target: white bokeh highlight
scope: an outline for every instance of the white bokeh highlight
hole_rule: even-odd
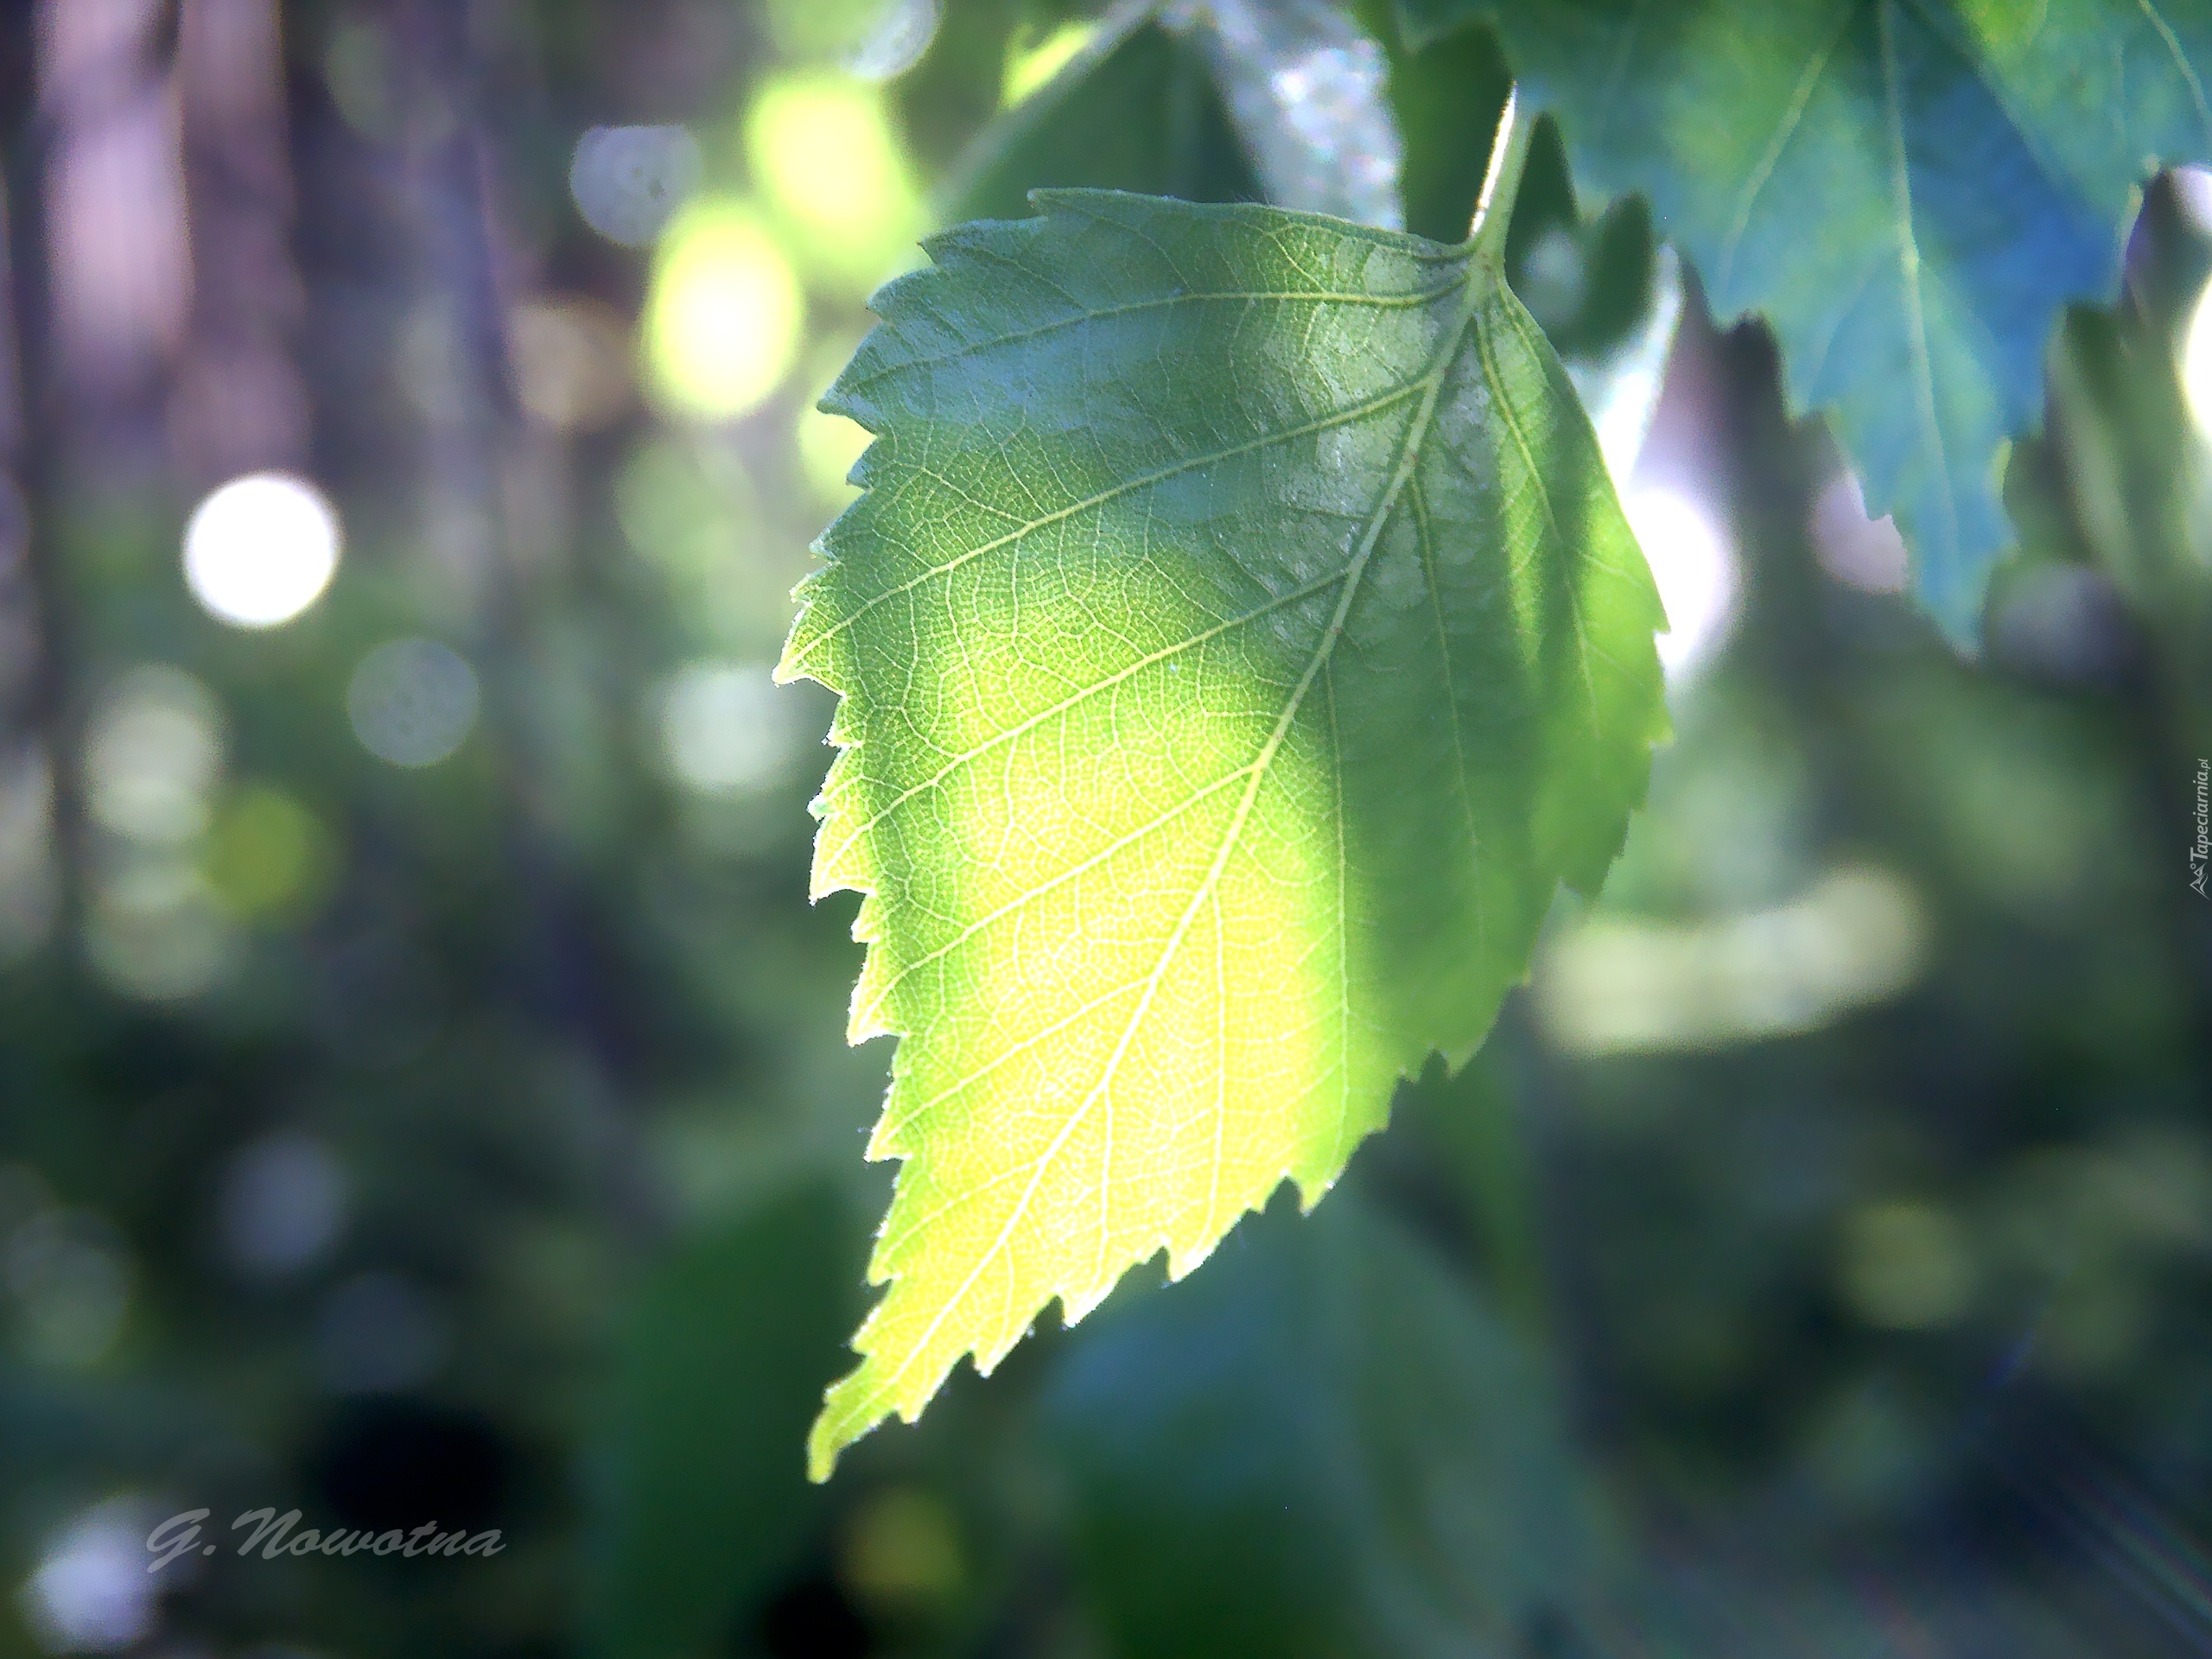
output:
[[[677,125],[594,126],[581,136],[573,153],[569,185],[581,216],[595,230],[611,240],[627,246],[640,247],[652,244],[687,199],[696,190],[704,168],[701,148],[687,130]]]
[[[1667,613],[1670,630],[1656,637],[1657,652],[1670,685],[1689,679],[1726,640],[1736,615],[1739,581],[1735,551],[1705,506],[1682,493],[1659,486],[1631,490],[1622,505],[1643,548]]]
[[[843,66],[853,74],[865,80],[881,82],[894,79],[916,66],[926,53],[942,21],[939,0],[885,0],[868,29],[843,54]]]
[[[110,1500],[86,1512],[50,1542],[22,1589],[20,1604],[35,1638],[50,1653],[116,1652],[132,1646],[151,1635],[157,1623],[157,1593],[163,1586],[147,1572],[148,1552],[143,1542],[151,1512],[142,1500],[126,1497]]]
[[[804,741],[795,720],[797,700],[775,686],[767,664],[704,660],[686,664],[672,674],[662,695],[659,725],[664,758],[671,771],[685,786],[703,796],[724,797],[759,792],[784,782]]]
[[[2212,442],[2212,282],[2208,282],[2194,308],[2183,339],[2180,365],[2182,386],[2188,408],[2200,434]]]
[[[346,1171],[329,1147],[317,1138],[297,1131],[277,1131],[243,1148],[233,1160],[223,1180],[219,1217],[221,1240],[232,1262],[248,1275],[272,1278],[298,1271],[324,1256],[336,1242],[345,1224],[348,1194]]]
[[[182,543],[185,579],[194,599],[213,617],[234,626],[259,629],[285,624],[307,609],[326,590],[338,566],[341,543],[340,522],[331,503],[310,484],[286,473],[252,474],[229,481],[205,498],[189,518]]]
[[[179,846],[204,834],[212,822],[214,792],[220,781],[225,760],[222,708],[213,693],[199,679],[168,665],[147,663],[124,674],[107,690],[87,721],[83,777],[88,815],[103,828],[136,844]]]

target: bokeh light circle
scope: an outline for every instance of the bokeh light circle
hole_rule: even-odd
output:
[[[224,710],[213,691],[195,677],[167,664],[146,664],[131,670],[109,687],[92,712],[86,728],[83,768],[86,807],[92,820],[108,832],[142,845],[181,846],[207,832],[225,761]]]
[[[745,137],[751,172],[810,272],[862,296],[912,259],[924,214],[883,88],[842,74],[797,73],[773,77],[760,90],[747,114]]]
[[[704,167],[698,143],[688,130],[678,125],[593,127],[581,136],[572,154],[569,189],[582,217],[604,237],[624,245],[640,247],[652,244],[697,187]]]
[[[790,693],[775,687],[769,665],[709,659],[684,664],[669,679],[662,702],[660,727],[665,760],[676,777],[694,792],[712,797],[754,793],[779,785],[795,757],[802,738],[794,721],[795,702]]]
[[[741,203],[697,201],[680,213],[660,244],[645,312],[643,344],[650,387],[671,412],[709,419],[734,419],[753,411],[774,393],[793,365],[804,323],[804,303],[798,277],[779,243],[754,214]]]
[[[390,641],[366,654],[350,681],[346,701],[348,717],[358,739],[372,755],[392,765],[410,769],[434,766],[456,751],[475,723],[480,702],[477,677],[467,661],[446,645],[432,640],[412,637]]]
[[[315,486],[287,473],[264,472],[236,478],[211,493],[191,514],[183,538],[183,564],[187,583],[194,599],[213,617],[234,626],[266,629],[289,621],[308,608],[328,586],[338,564],[342,535],[335,509]]]

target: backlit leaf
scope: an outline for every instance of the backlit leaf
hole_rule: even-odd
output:
[[[1463,249],[1273,209],[1077,192],[1040,194],[1041,219],[966,226],[933,241],[934,264],[878,296],[882,320],[828,401],[880,435],[857,473],[867,492],[829,531],[781,671],[842,692],[816,859],[815,889],[866,892],[856,931],[869,945],[849,1034],[902,1036],[871,1155],[905,1160],[870,1274],[890,1287],[855,1339],[864,1363],[832,1389],[810,1445],[814,1471],[891,1412],[912,1419],[963,1354],[988,1371],[1056,1297],[1071,1321],[1098,1304],[1128,1268],[1164,1249],[1179,1277],[1288,1176],[1310,1205],[1385,1116],[1393,1082],[1436,1049],[1462,1058],[1480,1042],[1561,880],[1592,889],[1618,848],[1664,718],[1651,635],[1661,609],[1563,369],[1500,275],[1501,212]]]

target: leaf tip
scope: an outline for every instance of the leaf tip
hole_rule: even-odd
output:
[[[807,1446],[809,1478],[818,1484],[830,1479],[844,1452],[873,1432],[894,1414],[909,1425],[918,1420],[924,1407],[942,1384],[944,1373],[925,1387],[919,1387],[898,1370],[881,1381],[882,1357],[868,1349],[869,1338],[881,1308],[865,1319],[855,1341],[861,1363],[824,1390],[822,1408],[810,1431]],[[882,1282],[881,1277],[871,1270],[871,1282]]]
[[[807,1444],[807,1471],[810,1483],[825,1484],[833,1476],[843,1452],[867,1430],[853,1431],[835,1411],[837,1390],[835,1387],[825,1395],[824,1405],[810,1431]]]

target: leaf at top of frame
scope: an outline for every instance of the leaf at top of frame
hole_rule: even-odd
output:
[[[1802,407],[1832,410],[1875,513],[1893,512],[1913,551],[1921,595],[1955,638],[1973,634],[1990,562],[2008,539],[1997,476],[2003,445],[2036,425],[2052,326],[2069,302],[2111,298],[2138,187],[2158,168],[2212,155],[2212,7],[2201,0],[1830,0],[1779,5],[1763,0],[1397,0],[1402,29],[1416,46],[1478,20],[1495,25],[1529,93],[1560,116],[1580,186],[1603,194],[1643,192],[1660,229],[1695,260],[1717,315],[1762,313],[1781,339],[1789,390]]]

